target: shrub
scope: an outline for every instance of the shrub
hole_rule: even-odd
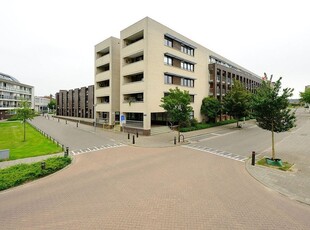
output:
[[[71,158],[67,157],[53,157],[45,160],[45,169],[41,169],[41,162],[38,162],[30,164],[21,164],[0,170],[0,191],[16,186],[20,185],[33,180],[44,177],[57,171],[65,167],[71,163]]]

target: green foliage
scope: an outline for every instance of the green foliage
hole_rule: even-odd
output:
[[[172,121],[177,123],[181,126],[186,124],[189,121],[192,108],[190,105],[191,101],[191,98],[188,91],[185,90],[183,91],[178,88],[174,88],[176,89],[169,89],[169,94],[166,96],[161,98],[161,100],[162,104],[159,106],[165,109]]]
[[[14,160],[17,159],[38,156],[43,155],[47,155],[53,153],[61,152],[62,148],[46,138],[32,127],[28,124],[25,125],[28,131],[28,136],[27,141],[23,142],[19,138],[23,132],[23,124],[20,122],[0,122],[0,128],[1,132],[0,139],[0,149],[10,149],[10,160]]]
[[[310,88],[308,88],[304,91],[306,92],[300,92],[301,101],[305,103],[310,104]]]
[[[256,118],[258,126],[269,131],[280,132],[284,132],[294,127],[295,119],[296,121],[295,115],[289,108],[289,102],[288,98],[293,95],[293,89],[289,88],[283,89],[282,95],[280,95],[281,85],[281,77],[275,83],[273,87],[269,81],[263,81],[262,86],[258,89],[256,94],[253,97],[253,102],[252,106],[255,118]]]
[[[221,121],[220,122],[214,123],[199,123],[195,126],[181,128],[180,131],[183,132],[188,132],[198,130],[205,129],[213,127],[225,125],[237,122],[237,120],[233,119],[229,120]]]
[[[23,100],[20,102],[20,106],[16,111],[16,115],[15,115],[17,119],[22,120],[24,124],[24,131],[23,140],[26,141],[26,128],[25,124],[27,119],[32,119],[35,115],[34,111],[30,108],[30,102]]]
[[[258,165],[260,165],[272,168],[278,169],[284,171],[291,171],[291,169],[293,165],[293,164],[288,163],[290,162],[285,162],[281,163],[283,164],[282,168],[281,166],[274,166],[267,164],[266,159],[267,158],[263,158],[258,161],[257,162]]]
[[[281,84],[281,78],[279,78],[273,86],[269,81],[263,81],[261,86],[253,97],[252,107],[258,126],[262,128],[272,132],[272,159],[275,159],[274,142],[274,132],[283,132],[287,131],[295,126],[296,119],[295,114],[289,108],[289,102],[288,98],[293,95],[293,89],[289,88],[284,88],[280,96]]]
[[[202,100],[201,111],[201,113],[205,115],[209,120],[210,121],[214,122],[216,121],[216,117],[220,114],[221,110],[221,103],[216,99],[218,98],[211,97],[207,97]]]
[[[0,169],[0,191],[16,186],[20,185],[27,182],[43,177],[53,173],[65,167],[71,163],[71,158],[67,157],[56,157],[45,160],[45,169],[41,170],[41,162],[38,162],[30,164],[21,164],[13,166],[8,168]]]
[[[56,109],[56,99],[51,98],[49,104],[48,103],[48,108],[51,110]]]
[[[229,91],[223,99],[223,107],[225,112],[229,115],[234,117],[238,121],[240,118],[248,116],[250,114],[251,98],[251,93],[246,90],[244,86],[240,81],[234,80],[234,83],[231,91]],[[239,125],[237,121],[237,126]]]

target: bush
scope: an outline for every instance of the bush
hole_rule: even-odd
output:
[[[30,164],[21,164],[0,170],[0,191],[16,186],[20,185],[33,180],[44,177],[57,171],[65,167],[71,163],[71,158],[67,157],[55,157],[44,160],[45,164],[45,169],[41,169],[41,162],[38,162]]]
[[[237,121],[234,119],[230,119],[232,120],[219,121],[221,122],[213,123],[198,123],[196,124],[198,125],[189,127],[181,128],[180,131],[182,132],[186,132],[198,130],[214,127],[228,124],[234,123]]]
[[[21,120],[17,118],[16,115],[14,115],[10,117],[6,120],[9,121],[14,121]]]

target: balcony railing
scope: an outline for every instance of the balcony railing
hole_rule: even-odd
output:
[[[30,91],[17,89],[10,87],[6,87],[0,86],[0,89],[12,92],[22,93],[23,94],[27,94],[31,95],[31,92]]]

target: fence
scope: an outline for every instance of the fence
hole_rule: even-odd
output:
[[[59,141],[49,135],[34,125],[28,121],[27,122],[28,124],[39,132],[45,137],[50,140],[54,143],[63,148],[62,149],[64,152],[65,148],[64,145]]]

